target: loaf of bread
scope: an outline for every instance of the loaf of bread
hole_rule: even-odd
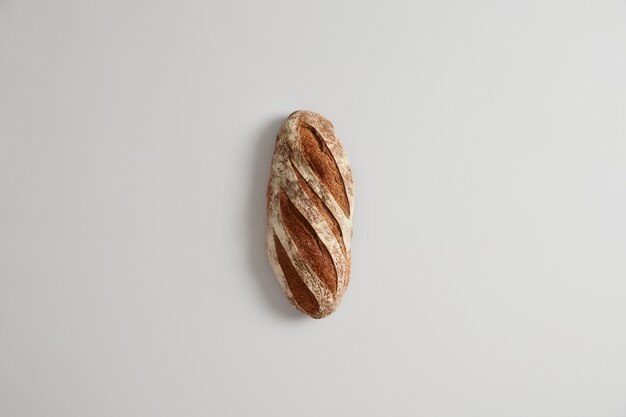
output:
[[[338,306],[350,281],[352,222],[354,206],[354,185],[349,161],[341,143],[335,135],[332,123],[319,114],[307,111],[296,111],[287,118],[278,133],[267,193],[267,211],[268,215],[266,249],[271,265],[287,297],[296,308],[314,318],[322,318],[332,313]]]

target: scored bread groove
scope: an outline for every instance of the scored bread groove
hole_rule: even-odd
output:
[[[336,239],[340,246],[345,257],[346,255],[346,250],[341,227],[337,219],[335,218],[330,210],[319,196],[314,191],[294,165],[290,160],[292,168],[301,187],[317,208],[319,212],[324,218],[330,227]]]
[[[332,123],[318,114],[306,111],[296,111],[289,116],[282,126],[277,137],[267,194],[267,207],[268,215],[266,249],[270,263],[286,295],[294,306],[313,318],[322,318],[332,313],[339,305],[350,281],[351,257],[352,218],[354,208],[354,185],[349,162],[342,145],[335,135]]]
[[[288,161],[285,166],[289,167],[282,172],[284,183],[292,185],[281,188],[285,193],[291,202],[313,228],[317,236],[326,247],[330,254],[335,267],[338,288],[345,288],[346,268],[349,267],[349,260],[347,266],[346,257],[350,253],[344,254],[337,240],[329,226],[306,193],[301,187],[294,172],[295,168],[295,164],[292,166]],[[310,272],[315,278],[313,282],[306,282],[310,289],[311,285],[319,287],[325,291],[329,291],[325,283],[311,270]],[[283,221],[275,223],[277,230],[283,230],[285,225]],[[290,243],[290,246],[294,248],[293,256],[298,257],[300,252],[295,248],[295,244]],[[323,201],[334,201],[331,196]],[[297,259],[302,259],[308,264],[309,260],[303,257]],[[288,233],[285,233],[291,243],[292,241]],[[340,207],[336,209],[342,213]],[[282,242],[282,235],[279,236]],[[301,168],[305,165],[299,165]],[[288,251],[291,256],[293,254]],[[319,284],[315,283],[319,280]],[[330,292],[327,293],[332,296]]]
[[[313,315],[317,313],[319,309],[319,304],[310,290],[300,278],[298,273],[291,261],[277,236],[274,233],[274,245],[276,249],[277,260],[280,265],[287,284],[297,304],[307,312],[308,314]]]
[[[333,156],[324,140],[316,129],[308,124],[304,123],[299,126],[299,132],[303,148],[303,152],[309,164],[321,181],[330,191],[344,212],[346,216],[350,213],[349,203],[346,194],[346,189],[338,166]]]
[[[295,153],[292,157],[294,161],[294,165],[306,180],[308,184],[324,203],[331,213],[335,220],[339,223],[344,240],[344,244],[346,248],[346,251],[349,255],[350,249],[351,217],[347,217],[332,195],[324,186],[316,175],[307,164],[303,157],[300,153]]]
[[[323,282],[312,270],[301,256],[289,234],[281,223],[277,223],[274,229],[276,235],[280,241],[292,264],[297,271],[305,285],[314,295],[320,306],[318,313],[313,317],[324,316],[328,310],[332,308],[333,295]],[[285,291],[285,293],[295,306],[299,308],[289,291]],[[281,277],[277,270],[276,274],[284,290],[286,285],[286,281],[281,281]],[[275,252],[270,254],[270,259],[276,259]],[[267,247],[271,249],[274,243],[268,243]],[[271,262],[274,267],[279,264]]]
[[[281,191],[279,194],[280,208],[284,226],[302,257],[307,260],[314,273],[321,279],[333,294],[336,294],[337,284],[337,273],[331,256],[327,248],[318,236],[313,228],[302,214],[291,201],[285,192]]]

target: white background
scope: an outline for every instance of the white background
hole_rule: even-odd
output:
[[[8,417],[241,416],[626,417],[626,1],[616,1],[244,1],[56,1],[0,0],[0,415]],[[339,311],[317,322],[298,313],[286,301],[264,255],[265,191],[276,131],[284,118],[294,109],[313,109],[333,121],[351,159],[357,184],[352,284]]]

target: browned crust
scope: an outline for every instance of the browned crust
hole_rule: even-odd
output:
[[[342,231],[339,223],[325,204],[317,195],[292,163],[292,166],[297,178],[298,182],[309,198],[315,205],[318,209],[319,213],[323,216],[331,229],[341,248],[345,257],[346,255],[346,249],[344,244]]]
[[[290,200],[285,192],[281,190],[279,196],[281,216],[286,229],[298,250],[316,275],[321,279],[334,295],[337,289],[337,273],[331,256],[327,248],[317,235],[313,228]]]
[[[300,122],[298,128],[304,155],[309,164],[320,180],[333,196],[346,215],[349,216],[350,209],[344,182],[336,162],[332,154],[328,148],[324,140],[314,128],[305,122]]]
[[[293,301],[297,306],[308,314],[312,316],[316,315],[319,310],[319,304],[312,293],[303,282],[288,256],[277,236],[274,233],[274,243],[276,250],[277,259],[279,263],[288,286],[293,296]]]

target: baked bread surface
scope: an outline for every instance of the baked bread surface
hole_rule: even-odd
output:
[[[287,297],[296,308],[314,318],[322,318],[332,313],[338,306],[347,288],[350,279],[352,222],[354,206],[354,185],[349,161],[341,143],[336,136],[331,122],[319,114],[308,111],[296,111],[289,116],[283,124],[277,136],[267,193],[267,229],[266,250],[271,266]]]

